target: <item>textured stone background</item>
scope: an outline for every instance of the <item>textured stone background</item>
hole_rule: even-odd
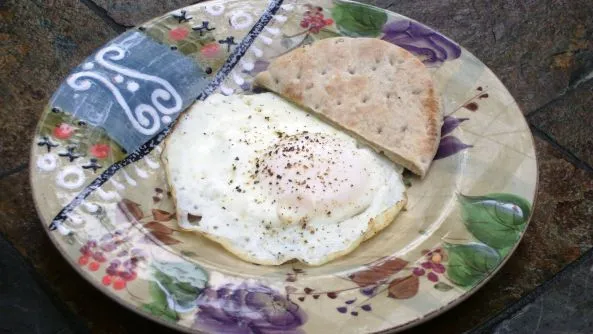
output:
[[[593,4],[590,0],[440,0],[367,1],[403,14],[427,24],[451,37],[476,55],[498,75],[517,100],[532,127],[536,142],[540,180],[537,203],[532,221],[516,253],[492,280],[466,301],[443,315],[409,332],[416,333],[429,332],[456,333],[474,327],[501,311],[548,279],[593,246],[593,137],[590,133],[593,123]],[[0,0],[0,180],[0,234],[9,242],[1,250],[6,263],[0,263],[0,270],[22,270],[22,275],[38,283],[49,296],[47,300],[40,297],[38,305],[28,305],[25,297],[19,299],[22,308],[11,308],[10,318],[16,321],[47,304],[65,305],[57,307],[59,315],[37,318],[36,328],[53,329],[45,332],[80,332],[79,321],[95,333],[169,332],[116,304],[89,285],[62,259],[49,240],[37,217],[31,197],[28,175],[28,157],[33,131],[47,99],[72,67],[99,46],[131,26],[170,10],[197,2],[185,0]],[[1,282],[0,293],[15,289],[19,286]],[[9,330],[10,323],[0,323],[0,331]],[[8,314],[4,303],[0,303],[0,313]],[[56,325],[57,316],[69,325]]]

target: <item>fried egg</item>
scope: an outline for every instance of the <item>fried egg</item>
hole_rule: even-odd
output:
[[[253,95],[212,95],[205,101],[196,103],[181,116],[172,134],[167,139],[162,158],[166,167],[167,178],[175,200],[178,224],[183,229],[197,232],[219,243],[228,250],[244,260],[258,264],[275,265],[295,259],[311,265],[320,265],[354,250],[360,243],[391,223],[406,201],[405,188],[401,176],[402,169],[371,149],[358,144],[355,139],[272,93]]]

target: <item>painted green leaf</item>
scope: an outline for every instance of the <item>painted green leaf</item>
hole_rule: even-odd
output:
[[[368,37],[374,37],[378,36],[387,20],[387,14],[381,10],[370,6],[357,3],[341,2],[336,2],[331,12],[337,26],[341,33],[348,36],[359,37],[363,36]]]
[[[530,214],[530,204],[524,199],[512,194],[504,194],[496,193],[483,196],[471,196],[459,195],[458,199],[461,205],[462,218],[467,228],[474,237],[488,245],[500,251],[515,244],[519,237]]]
[[[208,281],[208,277],[205,271],[198,266],[188,262],[159,262],[155,261],[153,264],[154,278],[158,288],[165,294],[167,304],[170,309],[179,312],[185,312],[195,308],[195,301]]]
[[[165,293],[161,289],[157,283],[153,281],[149,285],[149,290],[150,294],[153,299],[154,300],[150,303],[145,304],[141,307],[145,310],[156,316],[163,318],[170,321],[177,322],[177,313],[173,310],[168,307],[167,298]]]
[[[454,287],[446,283],[442,282],[439,282],[434,285],[434,287],[435,289],[440,291],[445,292],[450,290]]]
[[[486,245],[479,243],[472,243],[468,244],[444,244],[448,255],[447,272],[448,279],[457,285],[465,287],[470,287],[475,285],[495,269],[500,262],[501,257],[497,251]]]

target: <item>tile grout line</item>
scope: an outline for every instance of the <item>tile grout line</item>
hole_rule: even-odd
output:
[[[101,19],[108,25],[117,33],[122,33],[133,26],[127,26],[119,23],[108,14],[107,10],[102,7],[98,5],[92,0],[80,0],[80,2],[90,9],[93,13]]]
[[[23,163],[25,164],[22,164],[9,170],[0,172],[0,180],[15,174],[20,172],[26,169],[29,164],[27,163]]]
[[[547,142],[560,152],[568,161],[577,167],[586,171],[593,174],[593,169],[590,165],[579,158],[573,153],[558,142],[544,131],[535,125],[530,121],[528,121],[529,126],[534,136]]]
[[[524,115],[527,119],[539,113],[547,107],[558,101],[574,91],[579,87],[593,80],[593,70],[588,75],[577,81],[565,89],[558,95],[554,97],[550,100],[546,102],[542,105]]]
[[[494,327],[513,317],[519,311],[535,301],[539,297],[545,293],[553,284],[567,274],[569,270],[573,270],[587,261],[593,259],[593,248],[590,248],[577,259],[568,264],[558,272],[551,277],[540,284],[528,293],[520,298],[515,302],[497,314],[491,317],[479,325],[465,332],[467,334],[491,333]]]

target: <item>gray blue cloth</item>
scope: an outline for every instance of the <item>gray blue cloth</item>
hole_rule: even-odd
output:
[[[103,128],[112,139],[128,152],[132,152],[155,135],[169,124],[186,108],[194,101],[210,80],[195,61],[168,46],[161,44],[138,30],[127,32],[110,42],[88,58],[70,74],[53,96],[50,104],[52,108],[58,108],[93,126]]]

